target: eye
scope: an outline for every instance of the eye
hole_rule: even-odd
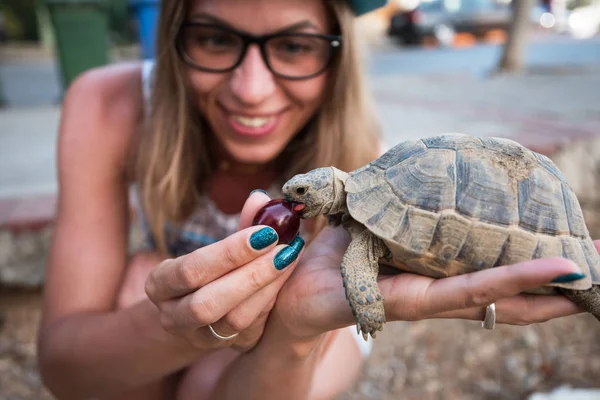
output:
[[[300,187],[296,188],[296,194],[301,195],[305,194],[306,192],[306,188],[304,187]]]
[[[295,54],[304,53],[308,53],[314,50],[314,46],[308,41],[304,40],[292,39],[291,38],[286,40],[281,40],[275,43],[276,45],[276,50],[280,53]]]

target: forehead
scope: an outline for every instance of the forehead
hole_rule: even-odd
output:
[[[314,28],[304,28],[303,30],[313,31],[321,33],[328,33],[331,29],[331,23],[329,14],[323,0],[191,0],[188,12],[188,19],[195,20],[204,18],[208,15],[224,22],[237,29],[256,34],[271,33],[301,22],[309,22]]]

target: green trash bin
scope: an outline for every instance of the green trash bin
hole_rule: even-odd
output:
[[[0,108],[3,108],[7,103],[6,99],[4,95],[2,84],[2,80],[0,76]]]
[[[108,64],[110,60],[109,53],[109,34],[107,6],[103,0],[45,0],[55,33],[55,42],[63,87],[65,91],[75,78],[83,72],[92,68]]]

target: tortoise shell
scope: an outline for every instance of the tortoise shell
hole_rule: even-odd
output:
[[[401,269],[436,278],[446,277],[502,265],[508,265],[535,258],[558,256],[570,259],[580,267],[586,278],[572,283],[552,284],[531,293],[554,293],[552,286],[583,290],[600,283],[600,258],[589,235],[578,199],[552,160],[508,139],[475,137],[455,134],[404,142],[396,146],[366,166],[351,172],[345,183],[348,210],[351,216],[384,241],[390,250],[382,263]]]

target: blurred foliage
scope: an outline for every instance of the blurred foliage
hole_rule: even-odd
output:
[[[117,44],[125,44],[134,42],[137,39],[131,21],[131,16],[127,0],[108,0],[109,27],[112,36],[112,40]]]
[[[2,0],[0,7],[1,7],[5,15],[7,27],[7,33],[10,39],[25,40],[39,40],[39,33],[37,23],[37,17],[35,11],[35,7],[38,0]]]
[[[571,10],[580,7],[588,6],[598,2],[597,0],[568,0],[567,3],[567,9]]]
[[[24,36],[24,30],[22,24],[20,20],[17,16],[6,4],[0,2],[0,12],[2,15],[2,27],[4,30],[3,34],[6,35],[6,39],[10,39]]]
[[[4,15],[7,33],[8,38],[13,40],[36,41],[40,40],[40,30],[38,26],[38,19],[36,13],[36,7],[45,7],[45,0],[0,0],[0,10]],[[119,44],[132,42],[135,38],[135,33],[131,23],[131,17],[128,6],[128,0],[105,0],[105,11],[107,12],[109,20],[109,27],[111,34],[111,40]]]

